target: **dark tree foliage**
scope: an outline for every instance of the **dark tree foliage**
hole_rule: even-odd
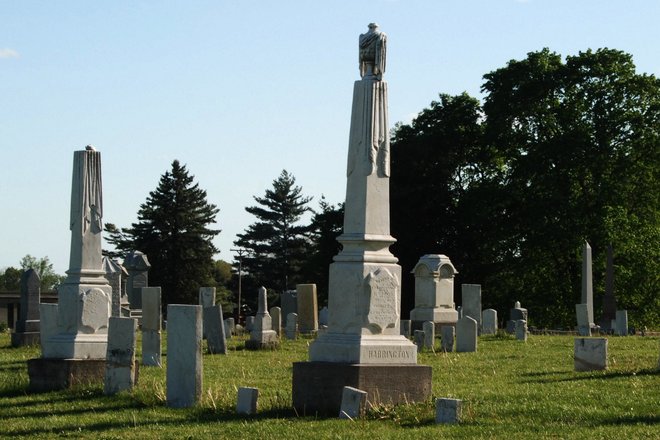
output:
[[[0,276],[0,290],[9,291],[18,291],[20,288],[20,281],[22,274],[22,270],[12,267],[7,267],[4,272]]]
[[[336,206],[330,204],[322,197],[319,203],[320,210],[314,212],[309,228],[309,234],[310,244],[308,254],[303,269],[303,276],[308,283],[316,283],[319,307],[327,304],[329,277],[329,266],[333,261],[333,257],[341,251],[341,244],[337,241],[337,237],[342,234],[343,228],[344,208],[343,203]]]
[[[309,252],[309,242],[307,238],[308,226],[299,224],[301,217],[310,209],[306,206],[312,198],[302,196],[302,187],[296,186],[294,176],[283,170],[278,178],[273,181],[272,189],[267,189],[263,197],[253,197],[258,205],[244,208],[248,212],[256,217],[257,221],[249,226],[243,234],[237,234],[238,239],[233,244],[249,251],[248,255],[243,257],[243,268],[246,273],[244,288],[246,302],[256,297],[256,288],[262,285],[271,291],[278,292],[291,288],[301,281],[300,274],[303,264]]]
[[[221,231],[208,228],[214,223],[219,210],[216,206],[207,202],[206,191],[202,190],[184,166],[175,159],[171,170],[162,175],[157,188],[150,193],[138,212],[138,221],[129,228],[121,229],[112,224],[106,224],[106,230],[109,234],[108,242],[114,245],[118,253],[123,257],[129,250],[140,250],[146,254],[152,266],[149,273],[149,284],[162,287],[163,304],[178,303],[197,304],[199,286],[215,286],[214,273],[216,269],[213,256],[218,252],[211,240]]]
[[[483,109],[470,97],[445,97],[422,112],[412,124],[395,128],[392,146],[392,231],[399,241],[394,248],[406,271],[425,252],[447,253],[461,273],[455,281],[483,284],[483,305],[506,312],[516,299],[529,309],[531,319],[535,325],[574,326],[574,304],[580,301],[581,249],[585,239],[593,246],[595,304],[603,292],[606,248],[611,242],[615,251],[615,291],[620,308],[628,308],[634,325],[660,326],[660,176],[660,81],[653,76],[637,74],[630,55],[606,48],[565,58],[546,49],[485,75]]]

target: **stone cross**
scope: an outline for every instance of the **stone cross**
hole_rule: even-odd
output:
[[[202,361],[202,307],[198,305],[178,305],[170,304],[167,308],[168,327],[167,350],[167,369],[166,373],[167,391],[167,406],[178,408],[195,406],[201,398],[203,370]]]

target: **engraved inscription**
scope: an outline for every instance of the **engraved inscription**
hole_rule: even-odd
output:
[[[413,356],[410,351],[403,350],[383,349],[369,349],[368,352],[368,359],[381,359],[385,360],[392,359],[409,359]]]
[[[394,327],[399,317],[397,299],[397,294],[399,286],[398,278],[386,269],[381,268],[367,275],[366,282],[367,297],[369,300],[368,307],[369,311],[367,315],[368,326],[373,334],[381,334],[385,328]]]
[[[108,326],[108,322],[110,314],[110,300],[104,291],[96,288],[92,288],[84,293],[81,297],[82,306],[81,309],[81,323],[82,325],[88,333],[95,333],[100,329]]]

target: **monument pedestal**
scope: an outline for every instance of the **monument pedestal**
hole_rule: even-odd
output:
[[[105,379],[106,367],[106,359],[58,359],[36,358],[27,360],[29,380],[29,390],[33,392],[43,392],[66,389],[76,386],[93,385],[103,385]],[[139,368],[139,362],[135,361],[135,383],[137,384]]]
[[[425,401],[431,397],[432,385],[432,367],[413,364],[354,364],[330,362],[313,362],[297,362],[293,364],[293,379],[292,388],[293,406],[299,415],[338,415],[341,405],[343,386],[350,386],[367,392],[367,400],[371,405],[384,404],[396,404]]]

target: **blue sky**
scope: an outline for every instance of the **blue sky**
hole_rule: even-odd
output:
[[[374,20],[388,36],[387,79],[389,86],[390,123],[408,122],[441,93],[457,94],[465,91],[479,98],[482,75],[546,46],[564,56],[599,47],[617,48],[632,54],[638,71],[660,76],[660,2],[647,0],[416,0],[256,1],[252,0],[168,1],[0,0],[0,268],[17,265],[23,255],[48,256],[59,274],[68,268],[70,234],[68,227],[73,152],[91,143],[103,154],[104,221],[126,226],[135,221],[138,208],[175,158],[184,163],[220,211],[216,227],[223,230],[215,242],[222,252],[216,257],[230,261],[232,242],[254,219],[244,211],[285,168],[294,175],[315,208],[322,194],[333,204],[344,199],[346,155],[353,81],[358,80],[357,37]]]

